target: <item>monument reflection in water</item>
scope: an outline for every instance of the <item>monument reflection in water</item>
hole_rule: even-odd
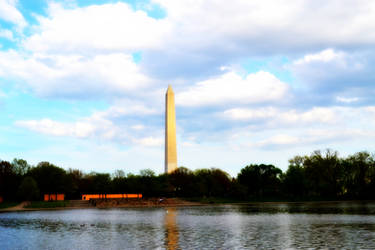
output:
[[[5,212],[0,214],[0,249],[152,249],[331,249],[375,249],[375,202],[339,202],[317,203],[280,203],[276,204],[262,203],[243,205],[228,205],[167,208],[85,209],[45,211],[39,211],[16,213]]]
[[[176,219],[177,212],[176,208],[166,208],[165,219],[165,248],[171,250],[178,249],[178,246],[179,234]]]

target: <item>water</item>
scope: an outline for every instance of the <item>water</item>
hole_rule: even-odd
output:
[[[316,248],[375,249],[375,203],[330,203],[268,204],[262,203],[254,205],[229,205],[173,208],[140,208],[118,209],[91,209],[0,213],[0,249],[245,249],[279,249]]]

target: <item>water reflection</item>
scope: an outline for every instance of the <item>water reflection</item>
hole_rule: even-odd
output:
[[[308,203],[278,204],[262,203],[247,205],[231,205],[192,207],[168,208],[162,208],[87,210],[69,210],[14,213],[0,213],[0,249],[132,249],[268,249],[284,249],[309,248],[319,249],[323,248],[346,249],[375,249],[375,203],[343,203],[312,204]]]
[[[176,208],[170,207],[171,208],[166,208],[165,219],[165,245],[166,249],[170,250],[174,250],[179,248],[178,247],[179,234],[176,220],[177,210]]]
[[[363,201],[364,202],[302,202],[280,203],[255,203],[243,206],[238,206],[239,211],[243,213],[249,214],[260,213],[267,213],[271,214],[278,213],[296,213],[319,214],[354,214],[375,215],[375,203]]]

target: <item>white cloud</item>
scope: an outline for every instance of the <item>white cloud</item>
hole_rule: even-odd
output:
[[[315,53],[306,55],[302,58],[294,61],[286,68],[291,71],[300,86],[303,86],[314,94],[320,94],[327,97],[326,102],[332,102],[334,97],[339,102],[356,101],[355,99],[351,100],[345,98],[345,96],[354,96],[362,101],[366,100],[370,101],[373,94],[372,85],[374,77],[373,69],[374,53],[369,51],[355,52],[346,52],[329,49]]]
[[[325,75],[333,73],[332,72],[333,69],[335,73],[338,70],[357,71],[363,68],[363,64],[356,58],[352,55],[342,51],[338,51],[331,49],[325,49],[325,50],[315,53],[305,55],[303,58],[293,61],[292,64],[291,69],[295,71],[302,71],[300,72],[311,70],[311,74],[315,74],[320,73]],[[315,71],[312,70],[315,68]]]
[[[12,41],[14,40],[13,33],[12,31],[5,29],[1,29],[0,27],[0,38],[3,37],[1,38],[5,38]]]
[[[360,99],[356,97],[354,97],[350,98],[346,97],[337,96],[336,99],[337,102],[346,103],[350,104],[351,103],[357,102]]]
[[[289,123],[295,123],[302,122],[311,123],[316,122],[327,123],[331,123],[337,121],[338,117],[336,116],[335,111],[329,108],[324,108],[314,107],[314,108],[306,112],[300,113],[298,113],[294,110],[285,113],[280,115],[281,119]]]
[[[120,127],[114,124],[111,120],[101,117],[97,114],[95,114],[90,117],[74,122],[60,122],[48,119],[16,121],[15,124],[16,126],[28,129],[42,134],[54,136],[70,137],[83,139],[94,138],[98,138],[107,141],[116,141],[126,145],[132,144],[149,147],[159,146],[163,144],[164,140],[160,137],[151,136],[143,137],[139,134],[130,135],[130,129],[137,130],[143,130],[145,126],[141,125]]]
[[[141,124],[138,124],[131,126],[131,129],[136,130],[142,130],[146,127],[145,126]]]
[[[150,147],[159,146],[163,145],[164,141],[164,139],[160,137],[154,138],[156,137],[145,137],[147,138],[133,139],[133,141],[134,143],[139,145],[146,146]]]
[[[185,76],[184,83],[193,78],[216,80],[225,77],[238,81],[234,75],[217,75],[219,68],[255,54],[267,55],[284,51],[293,52],[325,50],[315,54],[309,54],[298,60],[291,67],[293,72],[302,79],[323,79],[327,74],[327,65],[335,72],[345,71],[356,72],[362,67],[362,62],[350,63],[351,57],[345,52],[325,48],[339,48],[346,49],[348,44],[353,48],[372,44],[375,39],[373,13],[375,4],[364,0],[361,4],[350,0],[344,5],[339,1],[324,2],[325,8],[321,8],[321,1],[297,1],[232,1],[230,7],[223,1],[187,1],[153,0],[167,10],[167,16],[163,19],[155,19],[147,15],[145,11],[132,9],[128,4],[122,2],[82,7],[65,7],[61,4],[50,2],[47,15],[38,17],[39,23],[31,29],[31,35],[24,38],[21,48],[27,52],[18,55],[4,54],[0,55],[0,73],[27,81],[38,94],[46,96],[81,97],[83,92],[88,96],[98,97],[98,93],[106,95],[117,95],[148,84],[159,73],[169,80],[174,77]],[[209,105],[219,102],[209,95],[205,104],[200,100],[187,105]],[[143,61],[138,65],[134,63],[131,56],[132,52],[141,52]],[[283,91],[281,87],[274,92],[270,90],[271,96],[263,95],[266,101],[278,99],[278,92]],[[254,89],[254,102],[262,101],[257,92],[258,88]],[[263,75],[263,79],[255,79],[259,72],[251,76],[256,80],[272,80],[270,76]],[[243,102],[246,95],[237,96],[234,94],[223,101],[239,97]],[[313,66],[322,63],[326,66],[311,70]],[[182,94],[183,100],[189,100],[186,95]],[[11,65],[6,65],[5,61],[12,61]]]
[[[334,51],[333,49],[326,49],[322,51],[315,54],[309,54],[305,55],[302,59],[298,59],[293,63],[297,65],[301,64],[305,64],[315,62],[329,62],[335,60],[340,60],[344,59],[346,53]]]
[[[306,51],[315,51],[327,48],[361,48],[375,43],[375,4],[370,1],[360,0],[361,1],[346,0],[346,5],[337,0],[328,2],[322,1],[295,0],[285,1],[260,0],[246,1],[238,0],[232,1],[230,6],[223,0],[189,1],[154,0],[153,3],[159,4],[166,9],[167,16],[161,20],[149,17],[145,11],[132,9],[128,4],[120,2],[82,7],[69,8],[57,3],[50,2],[47,16],[38,16],[39,24],[33,27],[31,36],[25,38],[22,44],[27,51],[42,53],[93,55],[100,53],[124,53],[141,52],[143,70],[156,75],[161,74],[165,77],[186,75],[191,77],[212,75],[219,67],[248,56],[288,52],[295,53]],[[336,54],[333,50],[324,53],[324,59]]]
[[[187,141],[185,141],[180,144],[184,147],[192,147],[197,146],[197,144],[193,142]]]
[[[292,128],[321,128],[335,128],[339,131],[346,129],[371,130],[375,124],[375,106],[353,107],[332,106],[334,107],[316,107],[303,111],[298,111],[294,109],[277,108],[273,107],[247,108],[238,108],[228,109],[221,113],[217,113],[220,118],[231,121],[235,123],[240,122],[241,126],[251,130],[258,131],[260,130],[269,131],[277,129],[289,129],[291,134],[293,132]]]
[[[297,134],[293,132],[293,135],[287,134],[277,134],[256,142],[248,144],[249,147],[255,148],[274,149],[275,147],[279,148],[286,147],[296,147],[313,145],[317,148],[321,147],[321,145],[330,145],[335,144],[337,145],[346,141],[351,141],[375,138],[375,133],[372,131],[360,129],[348,129],[344,128],[332,129],[328,128],[326,129],[309,129],[300,131],[299,130]]]
[[[318,0],[314,1],[306,0],[253,0],[249,1],[237,0],[231,1],[229,6],[227,1],[221,0],[199,0],[195,1],[187,0],[176,1],[172,0],[153,0],[166,9],[167,15],[165,19],[172,27],[170,31],[166,33],[163,39],[163,46],[157,50],[145,50],[143,54],[143,64],[149,72],[156,76],[167,78],[172,76],[177,78],[183,76],[187,78],[193,76],[203,78],[217,74],[221,65],[226,65],[257,56],[279,56],[294,57],[298,55],[332,48],[345,51],[350,51],[371,49],[375,41],[375,3],[367,0],[345,0],[345,4],[339,0],[328,1]],[[331,56],[335,57],[337,52],[331,49],[322,54],[320,58],[308,57],[307,60],[332,60]],[[353,72],[358,65],[348,64],[347,70]],[[312,76],[327,73],[322,71],[312,72]],[[311,75],[304,75],[301,79],[308,79]],[[335,62],[340,61],[336,58]]]
[[[26,26],[27,24],[23,16],[16,6],[19,2],[16,0],[0,0],[0,19],[10,22],[17,25],[20,29]]]
[[[369,106],[371,107],[366,107],[365,110],[367,111],[375,114],[375,106]]]
[[[21,54],[15,51],[8,51],[6,52],[0,52],[0,76],[22,80],[28,84],[38,95],[46,96],[71,97],[77,96],[80,98],[99,96],[103,97],[107,95],[124,95],[130,90],[142,88],[150,84],[151,80],[146,76],[141,73],[138,65],[134,63],[130,55],[119,53],[93,56],[71,55],[53,55],[35,54],[30,56]]]
[[[375,41],[375,2],[364,0],[346,0],[344,5],[341,0],[326,1],[320,0],[316,1],[302,0],[286,0],[276,1],[272,0],[232,1],[229,6],[225,0],[200,0],[196,1],[186,0],[177,1],[171,0],[153,0],[166,8],[168,14],[167,19],[174,24],[183,36],[180,36],[179,42],[184,44],[193,40],[196,46],[206,46],[215,40],[229,50],[237,46],[258,50],[265,49],[275,51],[285,48],[292,49],[298,49],[302,47],[319,46],[329,47],[330,44],[342,45],[353,44],[365,44],[369,45]]]
[[[119,2],[113,4],[93,5],[81,8],[64,8],[61,4],[53,3],[49,3],[48,17],[38,16],[39,25],[35,27],[35,33],[24,41],[24,46],[31,51],[61,53],[71,52],[76,53],[79,51],[82,53],[97,52],[101,50],[118,51],[137,51],[146,48],[155,48],[160,46],[162,37],[169,29],[169,25],[163,20],[154,19],[148,16],[146,12],[139,10],[134,12],[128,4]]]
[[[293,136],[282,134],[278,135],[276,135],[269,138],[265,140],[263,140],[255,144],[257,146],[261,147],[279,145],[295,145],[299,143],[300,143],[300,139],[294,136]]]
[[[122,117],[120,116],[135,115],[139,116],[146,115],[153,115],[162,113],[164,111],[154,107],[150,107],[145,105],[145,104],[146,103],[123,100],[117,100],[110,108],[106,110],[101,112],[97,112],[96,115],[111,118]]]
[[[253,120],[266,119],[271,118],[277,115],[278,111],[278,110],[272,107],[269,107],[265,108],[254,109],[242,108],[235,108],[227,110],[224,111],[221,115],[222,117],[227,118],[233,120],[240,120],[238,121],[245,120]]]
[[[239,119],[243,122],[249,122],[246,124],[235,128],[231,134],[230,141],[237,144],[258,149],[272,149],[276,147],[279,149],[287,147],[303,147],[307,146],[311,148],[328,147],[328,146],[336,148],[346,145],[346,147],[350,147],[350,142],[363,148],[358,150],[364,150],[367,144],[361,144],[361,141],[371,141],[375,136],[373,129],[375,122],[374,114],[375,110],[374,106],[368,106],[366,107],[341,107],[315,108],[303,112],[289,111],[284,111],[276,108],[272,108],[253,110],[249,109],[240,110],[242,109],[235,110],[237,116],[231,119]],[[227,111],[228,119],[232,113]],[[259,119],[257,124],[252,122]]]
[[[261,71],[253,74],[250,74],[243,78],[235,72],[231,72],[203,81],[197,83],[193,86],[182,92],[176,93],[176,104],[183,106],[194,106],[217,105],[228,103],[257,103],[279,101],[287,95],[288,88],[287,84],[283,83],[273,75],[267,72]]]
[[[296,124],[317,123],[315,122],[324,123],[330,123],[335,122],[338,118],[335,112],[332,108],[321,108],[315,107],[308,111],[302,112],[297,112],[296,110],[292,110],[284,111],[276,108],[270,107],[265,108],[257,108],[252,109],[248,108],[237,108],[231,109],[224,111],[222,117],[224,117],[233,120],[243,121],[260,120],[265,120],[269,123],[278,124]]]
[[[53,2],[49,2],[47,16],[37,16],[39,23],[31,28],[31,36],[23,36],[19,50],[0,51],[0,76],[15,83],[24,88],[31,88],[33,92],[40,96],[46,97],[69,98],[81,99],[88,98],[128,97],[134,95],[134,91],[150,86],[158,80],[152,79],[145,74],[139,65],[134,62],[132,53],[140,51],[145,48],[155,48],[160,46],[161,36],[169,29],[165,21],[151,18],[143,11],[135,11],[127,4],[119,2],[114,4],[93,5],[81,8],[72,6],[66,6]],[[10,32],[4,31],[0,35],[10,37]]]
[[[164,132],[155,128],[150,124],[146,125],[139,123],[139,119],[135,119],[132,117],[129,121],[125,120],[128,116],[139,115],[143,112],[144,115],[154,115],[145,108],[140,109],[136,104],[133,108],[130,104],[128,108],[120,108],[122,101],[104,111],[97,111],[87,117],[83,117],[72,122],[65,122],[53,120],[47,118],[39,120],[20,120],[15,122],[16,126],[30,130],[39,133],[52,136],[69,137],[81,139],[98,139],[101,141],[106,141],[118,143],[126,145],[159,146],[164,141],[158,136]],[[121,122],[122,119],[126,122]]]
[[[87,122],[83,122],[67,123],[53,121],[49,119],[41,119],[43,120],[38,120],[18,121],[15,123],[17,126],[27,128],[34,131],[44,134],[58,136],[70,136],[82,138],[92,135],[96,128],[91,124]]]

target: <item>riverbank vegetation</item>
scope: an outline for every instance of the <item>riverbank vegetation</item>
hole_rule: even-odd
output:
[[[67,199],[81,199],[81,194],[98,193],[142,193],[144,197],[180,197],[198,201],[204,201],[213,203],[222,202],[251,201],[289,201],[375,199],[375,157],[367,152],[359,152],[347,157],[339,157],[337,152],[330,150],[323,151],[315,151],[311,155],[297,156],[289,160],[289,167],[285,172],[273,165],[261,164],[251,164],[244,167],[236,177],[231,177],[225,172],[216,168],[192,170],[181,166],[174,173],[156,175],[152,170],[146,169],[137,174],[125,174],[123,170],[117,170],[114,174],[104,173],[84,173],[77,169],[66,170],[48,162],[41,162],[35,166],[31,166],[24,160],[15,158],[12,162],[0,161],[0,194],[6,201],[33,200],[41,200],[43,195],[47,193],[64,193]]]
[[[33,201],[29,203],[31,204],[26,205],[25,208],[37,208],[35,209],[44,208],[53,208],[68,207],[69,205],[69,201],[57,201],[53,202],[39,201]]]
[[[0,203],[0,209],[3,209],[16,206],[17,204],[18,206],[18,202],[10,201],[11,202],[8,201]]]

